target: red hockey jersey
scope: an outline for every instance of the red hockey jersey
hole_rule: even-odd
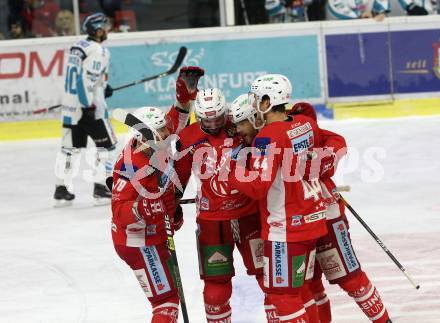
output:
[[[336,133],[321,128],[321,141],[315,144],[318,147],[327,147],[332,148],[336,156],[335,158],[335,162],[332,168],[327,171],[320,179],[322,186],[323,195],[325,199],[327,208],[326,217],[328,220],[335,219],[341,216],[345,217],[345,207],[342,201],[336,198],[336,186],[331,178],[334,174],[339,160],[347,153],[347,146],[344,137]],[[291,117],[299,114],[307,116],[311,118],[317,123],[317,115],[315,109],[310,103],[304,102],[297,102],[288,113]]]
[[[317,179],[309,181],[305,181],[302,177],[307,159],[307,151],[315,147],[317,142],[321,142],[321,131],[314,120],[298,114],[291,119],[284,121],[274,122],[264,127],[256,137],[253,144],[254,150],[251,158],[250,171],[242,170],[238,167],[232,171],[229,180],[233,186],[248,196],[258,200],[262,223],[262,238],[271,241],[281,241],[294,242],[315,239],[326,234],[325,213],[326,209],[320,183]],[[237,171],[244,172],[246,180],[236,177]]]
[[[346,154],[347,148],[345,139],[340,135],[327,130],[321,129],[322,139],[321,146],[332,148],[336,156],[335,164],[333,165],[332,169],[326,172],[325,176],[321,177],[320,179],[322,186],[323,195],[326,201],[327,210],[326,217],[328,220],[335,219],[341,216],[341,215],[345,217],[344,213],[345,211],[345,207],[342,201],[336,198],[336,185],[331,178],[334,174],[339,160]]]
[[[125,147],[114,166],[112,198],[112,237],[114,244],[132,247],[138,247],[157,244],[166,241],[166,235],[164,217],[166,213],[172,219],[176,209],[175,200],[175,185],[171,180],[174,171],[173,161],[169,159],[166,151],[155,152],[158,161],[163,165],[159,168],[165,171],[158,171],[151,166],[150,158],[152,151],[136,151],[134,147],[136,142],[132,139]],[[177,133],[187,125],[189,114],[178,112],[173,106],[167,114],[169,121],[169,129],[171,133]],[[135,217],[132,209],[135,202],[139,199],[141,193],[149,192],[146,206],[150,211],[149,217],[143,221],[138,221]]]
[[[187,184],[191,174],[191,170],[193,170],[197,183],[197,194],[196,198],[197,216],[202,219],[209,220],[226,220],[235,219],[252,214],[257,212],[258,207],[257,202],[230,186],[228,182],[228,174],[222,171],[225,162],[229,162],[231,156],[241,149],[244,144],[240,136],[236,135],[233,130],[226,126],[217,136],[209,135],[202,131],[198,123],[194,123],[181,132],[177,150],[181,152],[186,152],[183,157],[175,162],[175,167],[181,181],[185,185]]]

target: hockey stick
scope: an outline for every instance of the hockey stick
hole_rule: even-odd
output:
[[[180,200],[180,204],[191,204],[195,203],[195,198],[190,198],[188,199],[182,199]]]
[[[351,189],[352,188],[348,185],[344,185],[340,186],[337,186],[336,189],[337,192],[349,192]]]
[[[161,78],[176,73],[179,68],[182,64],[188,50],[185,46],[183,46],[179,48],[179,52],[173,65],[168,71],[155,75],[146,77],[146,78],[116,87],[112,91],[116,91],[124,89],[128,87],[140,84],[146,82]]]
[[[178,290],[181,306],[184,323],[189,323],[189,320],[183,288],[178,262],[177,255],[175,249],[175,245],[173,236],[171,228],[171,222],[169,218],[168,213],[165,213],[165,224],[167,236],[167,242],[168,248],[171,254],[171,258],[173,262],[174,275],[176,286]]]
[[[140,132],[145,139],[150,140],[154,140],[154,135],[151,129],[135,116],[132,114],[123,109],[119,108],[118,108],[113,111],[112,115],[114,119],[120,122],[125,124],[130,127],[135,129]]]
[[[391,259],[402,272],[414,287],[415,289],[419,289],[420,285],[415,282],[406,271],[406,270],[390,251],[388,249],[378,236],[377,236],[360,216],[346,200],[339,193],[339,198],[341,199],[344,204],[367,231],[375,240],[379,245]]]
[[[57,105],[55,105],[47,108],[43,108],[32,111],[32,114],[39,114],[52,111],[61,107],[63,105],[59,104]]]
[[[335,189],[337,189],[337,192],[349,192],[351,188],[351,187],[347,185],[348,186],[339,186]],[[180,200],[180,204],[191,204],[195,203],[195,198],[189,198],[187,199],[182,199]]]
[[[165,77],[175,73],[178,69],[182,63],[186,55],[187,51],[186,47],[182,46],[179,50],[178,54],[174,63],[172,67],[168,71],[155,75],[144,78],[143,79],[128,83],[112,89],[116,91],[140,84],[146,82]],[[32,114],[39,114],[52,111],[61,107],[63,105],[59,104],[47,108],[43,108],[32,111]]]
[[[182,313],[183,317],[185,323],[189,323],[188,313],[185,300],[181,276],[178,264],[177,254],[176,253],[174,240],[171,228],[171,222],[168,214],[166,213],[164,218],[167,236],[167,245],[170,252],[173,265],[174,277],[180,300]],[[137,117],[123,109],[115,109],[112,115],[116,120],[125,124],[128,126],[133,128],[140,132],[145,139],[150,140],[154,140],[154,135],[151,129],[149,129],[147,125],[137,118]]]

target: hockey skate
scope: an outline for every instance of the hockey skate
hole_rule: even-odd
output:
[[[95,183],[94,185],[94,189],[93,196],[95,200],[95,205],[97,206],[110,204],[112,195],[111,196],[111,192],[106,186],[101,184]]]
[[[60,207],[64,207],[72,205],[72,202],[75,197],[76,196],[68,191],[66,186],[62,185],[57,185],[56,188],[54,195],[55,203],[54,207],[58,208]]]

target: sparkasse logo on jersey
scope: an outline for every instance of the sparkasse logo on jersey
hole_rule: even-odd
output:
[[[349,272],[352,272],[358,268],[359,268],[359,265],[354,254],[354,252],[348,239],[348,232],[346,227],[342,220],[337,222],[332,225],[336,234],[337,241],[343,253],[343,256]]]
[[[275,270],[276,282],[279,284],[281,284],[284,280],[282,276],[282,272],[281,255],[280,245],[278,243],[275,247],[275,264],[276,272]]]
[[[153,275],[154,281],[158,287],[159,291],[163,289],[163,284],[162,284],[160,275],[157,269],[157,267],[149,248],[147,248],[145,253],[146,253],[148,261],[148,264],[152,271]]]
[[[286,244],[282,242],[273,242],[272,248],[273,258],[273,287],[284,287],[288,286],[288,274],[287,259],[287,255]]]
[[[153,279],[154,288],[159,295],[164,293],[170,290],[170,286],[159,257],[156,249],[153,245],[152,247],[145,247],[141,248],[144,259],[147,265],[147,268],[151,278]]]

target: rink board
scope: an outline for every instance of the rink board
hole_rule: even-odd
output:
[[[391,101],[380,101],[333,104],[328,107],[324,105],[315,105],[319,119],[334,119],[338,120],[354,118],[371,118],[375,119],[382,118],[390,118],[414,116],[440,115],[440,99],[434,98],[429,99],[406,99]],[[22,140],[52,138],[57,138],[61,137],[61,122],[58,120],[34,120],[35,121],[0,122],[0,141]],[[128,127],[112,119],[112,123],[117,134],[127,133],[127,128]],[[195,121],[194,115],[192,115],[191,122]]]
[[[436,98],[429,98],[427,99],[404,99],[389,101],[369,101],[349,103],[339,103],[331,105],[331,109],[333,112],[333,119],[365,118],[389,118],[415,116],[419,116],[440,115],[440,99]]]
[[[60,120],[37,120],[33,121],[28,121],[6,122],[0,123],[0,141],[30,140],[34,139],[57,138],[61,138],[62,134],[62,126]],[[127,126],[113,119],[112,122],[115,132],[119,134],[127,132]]]
[[[200,87],[221,87],[229,102],[240,94],[247,92],[249,83],[258,76],[267,73],[282,73],[289,77],[293,86],[293,101],[307,101],[316,105],[320,119],[373,118],[439,114],[440,80],[439,56],[440,51],[439,28],[440,17],[430,16],[426,17],[401,17],[387,18],[382,24],[371,20],[349,21],[333,21],[198,29],[196,34],[191,30],[178,30],[111,34],[108,43],[112,56],[110,72],[110,84],[116,86],[167,70],[172,65],[179,47],[185,45],[189,50],[183,65],[199,65],[205,68],[206,74],[200,81]],[[63,90],[66,50],[78,37],[64,37],[0,42],[0,140],[9,140],[60,137],[59,123],[50,119],[59,119],[59,112],[37,115],[33,115],[31,111],[60,103]],[[167,109],[174,101],[175,81],[177,74],[117,92],[108,101],[110,109],[117,107],[132,108],[143,106],[157,106]],[[33,120],[37,122],[25,123],[17,122]]]
[[[359,101],[355,97],[361,97],[365,100],[372,100],[376,98],[393,100],[402,97],[410,97],[421,94],[425,97],[439,97],[440,87],[440,75],[439,58],[440,42],[439,37],[440,31],[438,27],[431,29],[426,29],[388,31],[359,31],[355,33],[331,34],[325,36],[325,47],[328,90],[328,97],[330,102]]]

